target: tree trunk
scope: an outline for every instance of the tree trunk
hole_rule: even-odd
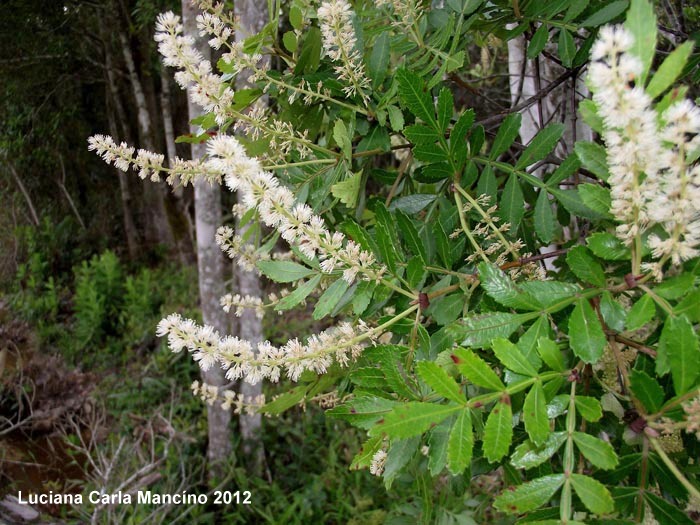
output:
[[[581,119],[577,119],[578,102],[589,93],[584,83],[580,78],[575,77],[528,108],[521,111],[522,119],[520,130],[522,144],[528,144],[536,134],[550,122],[561,122],[565,124],[565,131],[562,139],[555,149],[556,154],[564,157],[573,152],[575,140],[592,140],[592,131]],[[510,82],[511,104],[514,106],[534,96],[566,70],[547,59],[543,59],[541,55],[532,60],[526,58],[527,43],[524,34],[508,41],[508,61]],[[571,225],[564,229],[564,238],[572,238],[571,229],[576,230],[576,218],[572,217]],[[560,248],[556,243],[539,248],[541,253],[549,253]],[[553,259],[545,259],[544,264],[548,270],[556,271]],[[541,178],[542,170],[538,169],[533,173]]]
[[[127,67],[128,74],[137,110],[137,117],[140,143],[142,147],[150,151],[155,151],[155,142],[153,138],[152,122],[143,88],[136,68],[128,36],[124,31],[120,30],[118,34],[124,60]],[[165,203],[165,189],[160,185],[146,184],[143,189],[146,200],[148,223],[148,241],[155,244],[161,242],[169,246],[174,246],[174,236],[169,223]]]
[[[173,191],[173,202],[177,209],[179,215],[184,219],[182,227],[176,234],[176,241],[183,264],[194,264],[197,259],[193,249],[195,242],[192,221],[187,209],[190,194],[186,193],[183,186],[179,185]],[[174,123],[171,101],[170,80],[163,65],[160,72],[161,87],[160,101],[167,155],[169,159],[174,159],[177,155],[175,138]]]
[[[107,111],[110,133],[116,140],[119,135],[117,121],[122,122],[124,140],[130,141],[128,134],[128,124],[118,91],[114,71],[114,66],[109,41],[103,28],[101,28],[105,52],[105,66],[108,94],[107,100],[111,100],[114,111]],[[129,258],[132,262],[138,257],[139,240],[132,213],[132,202],[131,195],[126,174],[122,170],[116,169],[118,177],[123,214],[124,230]]]
[[[254,415],[241,415],[239,422],[244,456],[247,458],[249,471],[253,474],[259,476],[262,472],[264,461],[264,451],[262,443],[262,419],[259,413]],[[267,4],[258,0],[235,0],[235,13],[239,21],[236,31],[236,39],[241,41],[250,36],[259,32],[268,21]],[[246,340],[250,341],[254,349],[263,338],[262,323],[253,310],[246,310],[239,320],[239,337]],[[238,292],[243,296],[249,295],[255,297],[261,297],[261,285],[258,273],[246,271],[234,264],[234,271],[238,285]],[[262,384],[251,385],[242,381],[240,388],[241,394],[247,398],[253,398],[262,394]],[[239,74],[237,81],[237,89],[249,88],[247,76]],[[246,239],[246,232],[250,225],[242,226],[238,224],[238,233]]]
[[[222,333],[227,333],[227,317],[220,305],[219,301],[224,291],[224,266],[223,255],[215,241],[215,233],[222,220],[220,187],[199,179],[195,186],[195,216],[199,285],[203,322]],[[207,406],[209,444],[207,453],[210,482],[221,478],[225,471],[225,466],[231,452],[230,412],[222,409],[219,403]],[[206,57],[210,56],[210,50],[204,41],[198,37],[195,18],[198,10],[188,0],[182,0],[183,22],[186,34],[193,37],[199,50]],[[223,370],[216,365],[202,374],[203,382],[220,387],[226,384]],[[188,107],[190,120],[202,114],[202,109],[194,105],[188,98]],[[205,146],[201,144],[192,144],[192,158],[199,158],[205,153]]]

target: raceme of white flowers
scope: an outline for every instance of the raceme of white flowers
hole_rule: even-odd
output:
[[[250,342],[228,335],[223,337],[211,327],[197,325],[192,319],[184,319],[178,314],[172,314],[159,322],[156,334],[160,336],[167,336],[170,349],[174,352],[179,352],[185,349],[193,354],[193,358],[199,365],[205,371],[216,365],[221,366],[226,372],[226,377],[231,380],[242,379],[251,384],[256,384],[264,378],[277,383],[283,371],[291,380],[296,381],[306,369],[318,374],[325,373],[335,360],[342,366],[357,358],[364,348],[363,341],[374,337],[375,333],[362,323],[357,328],[348,323],[342,323],[318,334],[312,335],[305,344],[294,338],[281,347],[276,347],[267,341],[257,344],[257,356]]]
[[[352,22],[353,12],[349,3],[345,0],[330,0],[322,3],[317,12],[323,39],[323,48],[326,55],[332,60],[338,64],[335,68],[338,78],[349,83],[342,90],[350,97],[359,95],[366,101],[370,100],[364,90],[369,88],[370,84],[365,72],[361,54],[356,48],[357,40]]]
[[[675,265],[699,255],[700,235],[700,164],[687,162],[688,155],[700,146],[700,111],[689,99],[676,102],[659,116],[653,107],[651,97],[635,82],[642,70],[642,63],[631,51],[634,38],[623,26],[607,26],[601,29],[599,38],[593,47],[588,79],[598,111],[604,122],[603,138],[607,147],[612,203],[611,212],[621,224],[617,228],[618,237],[629,245],[645,231],[656,225],[661,225],[662,234],[650,233],[648,241],[653,257],[659,261],[647,267],[659,277],[664,263],[669,260]]]

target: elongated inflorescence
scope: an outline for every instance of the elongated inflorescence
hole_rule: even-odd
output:
[[[607,147],[612,203],[610,211],[620,223],[616,230],[619,238],[629,244],[654,225],[660,225],[663,233],[651,232],[648,242],[653,256],[658,262],[648,267],[659,276],[662,264],[669,260],[676,265],[699,254],[700,236],[700,165],[687,162],[688,155],[700,146],[700,111],[691,101],[685,100],[675,103],[659,115],[653,107],[651,98],[637,81],[642,69],[642,62],[632,53],[633,37],[623,26],[608,26],[601,29],[599,38],[592,50],[592,60],[588,78],[599,113],[604,123],[603,138]]]

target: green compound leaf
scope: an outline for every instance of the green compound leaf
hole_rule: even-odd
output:
[[[579,245],[574,247],[567,253],[566,260],[569,267],[574,274],[581,280],[592,284],[599,287],[604,287],[606,282],[605,273],[599,262],[593,257],[588,249],[584,246]]]
[[[466,398],[462,392],[460,387],[454,379],[441,367],[434,362],[424,361],[420,361],[416,366],[417,371],[422,380],[432,388],[436,393],[449,400],[462,404],[466,402]]]
[[[517,514],[532,511],[547,503],[561,487],[564,481],[564,474],[555,474],[542,477],[520,485],[513,489],[507,489],[499,496],[494,500],[494,505],[497,509],[510,514]]]
[[[603,354],[607,339],[600,324],[599,320],[594,310],[586,299],[579,299],[577,302],[569,320],[569,333],[570,345],[575,354],[585,362],[591,364],[597,362]]]
[[[573,439],[577,447],[586,459],[597,468],[608,470],[615,468],[618,464],[619,460],[612,446],[608,443],[594,436],[580,432],[574,432]]]
[[[459,414],[451,430],[449,437],[447,453],[448,459],[448,470],[454,475],[461,474],[469,465],[471,461],[474,442],[470,409],[463,409]]]
[[[512,408],[510,404],[510,399],[505,402],[500,400],[492,409],[489,415],[484,429],[483,442],[483,447],[484,457],[490,462],[494,462],[499,460],[507,454],[513,437],[512,418]]]
[[[521,469],[530,469],[542,464],[554,455],[554,454],[566,440],[567,432],[555,432],[550,434],[544,444],[538,447],[528,439],[516,447],[511,457],[510,462],[514,467]]]
[[[606,514],[612,512],[614,508],[613,498],[607,488],[600,482],[588,476],[572,473],[570,479],[573,488],[576,493],[588,510],[596,514]]]
[[[505,389],[505,386],[500,379],[489,365],[471,351],[459,348],[455,349],[451,357],[461,374],[471,382],[476,385],[490,390],[501,391]]]
[[[532,377],[537,376],[537,371],[530,362],[515,344],[504,338],[497,338],[492,341],[492,350],[500,362],[507,368],[516,373]]]
[[[550,433],[549,418],[548,420],[545,394],[541,382],[537,381],[532,386],[525,399],[523,407],[523,417],[526,431],[534,444],[538,446],[545,442]]]
[[[461,406],[418,402],[411,402],[404,404],[398,405],[369,431],[370,436],[385,434],[391,438],[405,438],[422,434],[432,427],[437,425],[452,414],[461,409]]]
[[[312,275],[316,271],[292,261],[258,261],[257,266],[264,275],[275,282],[286,283],[296,281]]]

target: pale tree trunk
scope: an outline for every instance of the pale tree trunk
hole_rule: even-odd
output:
[[[242,415],[239,422],[244,456],[247,458],[249,471],[253,474],[260,476],[264,463],[264,451],[262,443],[262,419],[260,414]],[[236,40],[240,41],[260,31],[268,21],[267,3],[259,0],[235,0],[235,13],[239,22],[236,32]],[[249,309],[245,311],[239,320],[239,338],[250,341],[255,349],[258,343],[262,341],[263,335],[262,322],[256,315],[254,311]],[[243,296],[249,295],[255,297],[261,297],[261,285],[259,276],[255,271],[249,272],[234,264],[234,272],[238,285],[238,292]],[[240,386],[241,394],[247,398],[254,398],[262,394],[262,384],[251,385],[243,381]],[[249,87],[247,75],[239,74],[236,84],[238,89]],[[238,224],[238,234],[246,239],[246,232],[250,225],[242,225]],[[237,197],[242,204],[240,193]]]
[[[112,101],[113,111],[108,111],[108,117],[110,133],[117,141],[118,134],[117,118],[122,125],[124,139],[129,141],[130,137],[127,136],[128,125],[122,103],[118,92],[110,46],[105,31],[101,25],[101,32],[103,39],[105,55],[105,66],[108,94],[108,100]],[[137,258],[139,242],[132,212],[132,201],[128,181],[125,174],[122,170],[116,169],[118,176],[123,215],[124,229],[129,257],[132,261]]]
[[[153,138],[152,122],[144,90],[136,68],[133,55],[127,34],[121,29],[118,34],[124,60],[127,67],[129,80],[136,105],[140,144],[146,150],[155,151],[155,142]],[[169,223],[165,203],[165,189],[160,185],[146,184],[144,188],[147,209],[146,214],[149,218],[149,237],[151,242],[162,242],[169,246],[173,246],[174,236]]]
[[[199,286],[203,322],[223,334],[227,332],[227,317],[220,305],[219,301],[224,291],[224,264],[222,252],[215,243],[215,233],[222,220],[220,188],[200,179],[195,185],[195,216]],[[232,440],[230,425],[231,416],[229,411],[222,409],[219,402],[207,406],[208,428],[208,448],[207,453],[210,481],[221,478],[225,471],[226,464],[231,452]],[[205,41],[199,38],[195,20],[197,11],[189,0],[182,0],[183,22],[185,33],[193,37],[200,52],[206,57],[210,57],[210,51]],[[223,370],[217,365],[202,373],[203,382],[222,388],[226,383]],[[194,104],[188,97],[189,116],[191,120],[202,114],[202,109]],[[192,158],[198,158],[204,155],[206,147],[202,144],[192,144]],[[194,125],[191,131],[196,132]]]
[[[520,133],[522,144],[528,144],[536,134],[549,123],[560,122],[566,126],[562,139],[555,150],[556,154],[563,157],[573,152],[574,144],[577,140],[593,140],[592,131],[582,120],[577,118],[578,103],[588,92],[582,79],[575,76],[532,105],[520,111],[522,118]],[[543,59],[541,55],[532,60],[526,58],[527,43],[524,34],[508,41],[509,69],[511,104],[515,106],[535,96],[550,83],[565,72],[564,68],[555,64],[551,60]],[[555,243],[540,249],[543,254],[552,252],[560,248]],[[547,270],[556,270],[552,259],[545,259],[544,263]],[[572,238],[571,226],[563,230],[566,238]],[[542,177],[542,170],[536,170],[533,174]],[[572,227],[576,229],[576,218],[572,217]]]
[[[178,210],[179,214],[183,219],[183,227],[179,231],[175,232],[175,238],[183,264],[194,264],[196,257],[193,248],[196,242],[194,236],[192,220],[187,210],[188,194],[185,193],[183,186],[179,185],[173,189],[174,203]],[[160,102],[167,155],[168,159],[173,159],[177,156],[171,99],[170,81],[163,65],[160,73],[161,81]]]

